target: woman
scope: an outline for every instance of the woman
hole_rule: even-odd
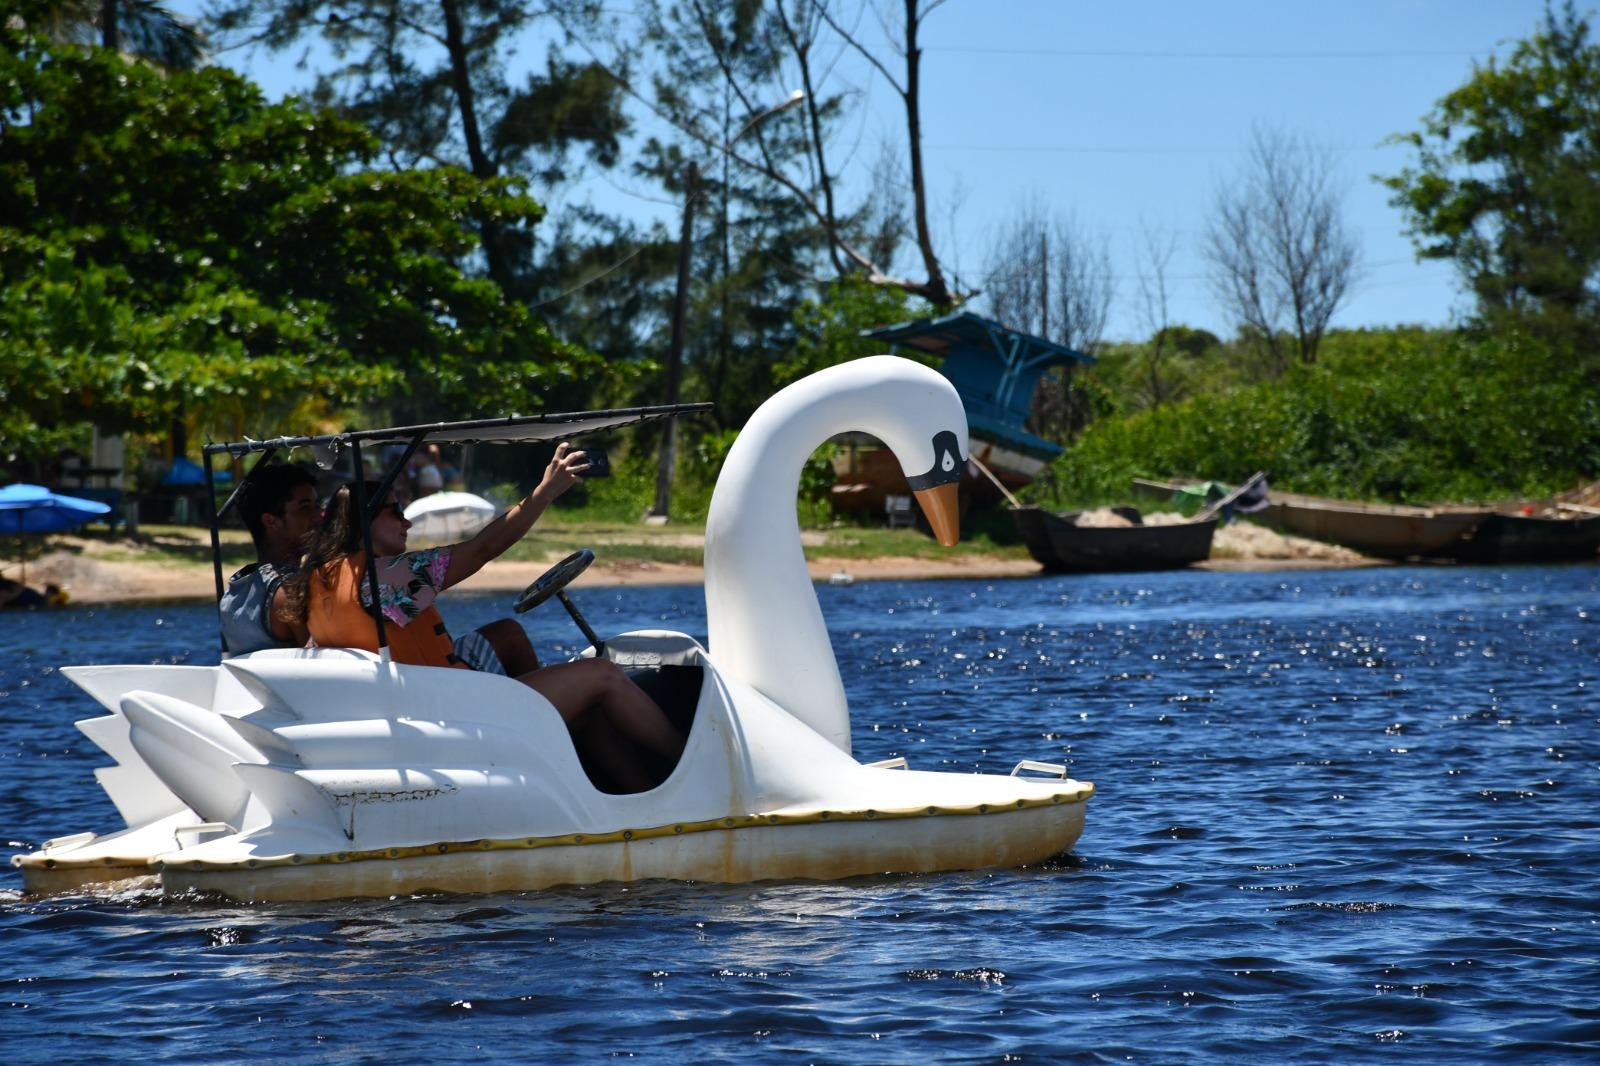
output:
[[[467,541],[445,547],[409,552],[405,550],[408,522],[395,501],[386,502],[370,524],[387,639],[394,662],[506,673],[492,649],[495,635],[489,626],[456,642],[450,638],[434,604],[436,595],[471,576],[522,538],[549,504],[577,482],[588,467],[583,453],[562,442],[533,492]],[[512,674],[547,698],[559,711],[588,765],[598,767],[605,784],[626,792],[644,791],[656,785],[633,745],[673,766],[683,751],[684,740],[657,705],[611,661],[593,658]],[[316,645],[377,649],[376,626],[370,614],[371,593],[353,491],[348,484],[336,491],[297,574],[284,585],[287,619],[305,625]],[[368,499],[375,498],[378,485],[367,482]],[[508,619],[496,624],[522,629]]]

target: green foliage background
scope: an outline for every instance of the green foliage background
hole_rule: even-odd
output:
[[[48,456],[88,421],[110,431],[161,432],[176,418],[220,439],[244,432],[259,437],[308,428],[301,421],[377,400],[416,419],[535,409],[578,400],[621,372],[576,345],[559,342],[540,319],[471,269],[478,244],[476,221],[487,214],[510,226],[530,226],[542,211],[512,180],[483,181],[450,166],[397,171],[376,166],[377,140],[361,125],[293,103],[266,104],[256,86],[223,68],[166,72],[101,49],[53,44],[0,24],[0,419],[0,458]]]
[[[219,22],[271,14],[273,48],[319,37],[360,44],[317,90],[335,109],[265,101],[257,87],[223,67],[168,71],[101,48],[49,41],[26,31],[56,12],[52,0],[17,0],[0,27],[0,464],[36,468],[96,427],[156,437],[177,423],[216,438],[324,429],[332,420],[405,421],[659,402],[679,243],[676,232],[593,215],[547,223],[528,186],[561,175],[581,149],[599,166],[619,163],[626,120],[617,92],[594,68],[553,58],[525,87],[506,83],[496,57],[535,12],[502,2],[476,7],[471,62],[490,136],[476,161],[453,126],[460,101],[429,67],[384,88],[361,79],[405,51],[405,42],[322,18],[329,1],[230,0]],[[1058,507],[1125,500],[1132,476],[1240,479],[1264,469],[1276,487],[1328,495],[1412,502],[1540,496],[1600,476],[1600,298],[1600,50],[1569,3],[1501,63],[1478,68],[1405,138],[1415,163],[1387,180],[1423,256],[1453,260],[1479,300],[1477,321],[1463,331],[1401,328],[1330,333],[1318,363],[1282,373],[1251,360],[1252,344],[1174,325],[1148,341],[1104,345],[1100,363],[1071,374],[1070,420],[1036,412],[1035,430],[1071,446],[1030,495]],[[634,171],[695,208],[681,399],[716,401],[717,412],[681,431],[673,516],[702,519],[722,460],[748,413],[779,387],[824,367],[884,350],[861,331],[929,314],[923,302],[834,269],[814,221],[781,191],[733,166],[701,140],[650,138],[630,160]],[[695,123],[710,116],[712,144],[744,135],[745,113],[728,107],[713,56],[691,38],[701,9],[662,3],[645,43],[668,74],[656,103]],[[610,480],[584,486],[569,502],[632,523],[652,499],[659,428],[623,436]],[[782,68],[764,6],[743,4],[717,12],[716,33],[751,77]],[[789,159],[807,152],[795,111],[760,126],[761,150]],[[828,449],[808,464],[801,493],[806,522],[827,521]],[[858,243],[882,237],[889,262],[896,228],[864,207],[847,225]],[[490,482],[532,477],[521,454],[506,453],[475,472]],[[489,234],[511,266],[497,274],[484,248]],[[406,3],[419,20],[440,16],[432,4]]]
[[[1453,331],[1401,330],[1336,332],[1327,338],[1324,358],[1317,365],[1297,367],[1279,379],[1196,395],[1182,402],[1095,421],[1032,490],[1036,501],[1062,506],[1126,499],[1131,479],[1193,477],[1237,482],[1263,469],[1275,488],[1333,496],[1406,502],[1534,497],[1571,487],[1600,473],[1600,397],[1582,360],[1558,343],[1517,334],[1479,337]]]

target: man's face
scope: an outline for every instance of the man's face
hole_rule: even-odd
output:
[[[262,520],[268,530],[279,543],[298,545],[318,524],[321,518],[313,486],[301,485],[293,490],[281,515],[265,514]]]

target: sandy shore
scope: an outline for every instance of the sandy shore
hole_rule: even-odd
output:
[[[215,596],[213,575],[209,565],[176,563],[158,557],[146,560],[128,558],[126,549],[107,559],[109,545],[103,541],[61,537],[61,548],[27,564],[27,583],[37,588],[53,582],[65,588],[75,604],[205,600]],[[1371,565],[1378,562],[1341,548],[1279,534],[1250,524],[1235,524],[1218,529],[1211,558],[1199,568],[1224,571],[1257,570],[1301,570]],[[1041,572],[1038,563],[1025,558],[955,554],[941,560],[906,557],[862,558],[830,558],[820,554],[807,564],[814,580],[851,580],[1004,579],[1036,576]],[[600,559],[574,586],[702,585],[705,571],[698,565],[623,560],[607,562],[603,545]],[[495,561],[460,587],[470,591],[516,593],[528,585],[560,556],[553,553],[548,561]],[[822,539],[808,536],[808,544]]]
[[[214,578],[210,568],[100,559],[56,552],[28,564],[28,584],[39,589],[51,581],[67,589],[73,604],[205,600],[215,597]],[[1039,566],[1030,560],[981,557],[957,557],[947,562],[904,558],[819,560],[808,563],[813,579],[826,581],[843,572],[852,580],[904,580],[950,578],[1010,578],[1039,573]],[[704,582],[704,569],[697,565],[628,561],[610,563],[596,562],[572,587],[698,585]],[[550,563],[496,561],[458,587],[468,591],[518,593],[540,576]]]

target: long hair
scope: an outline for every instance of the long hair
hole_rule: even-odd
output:
[[[314,575],[328,571],[346,558],[364,550],[352,481],[338,488],[330,499],[319,526],[312,534],[297,572],[287,579],[282,585],[285,595],[284,618],[304,625],[309,609],[311,581]],[[364,492],[369,503],[377,498],[380,484],[374,481],[364,481]]]

